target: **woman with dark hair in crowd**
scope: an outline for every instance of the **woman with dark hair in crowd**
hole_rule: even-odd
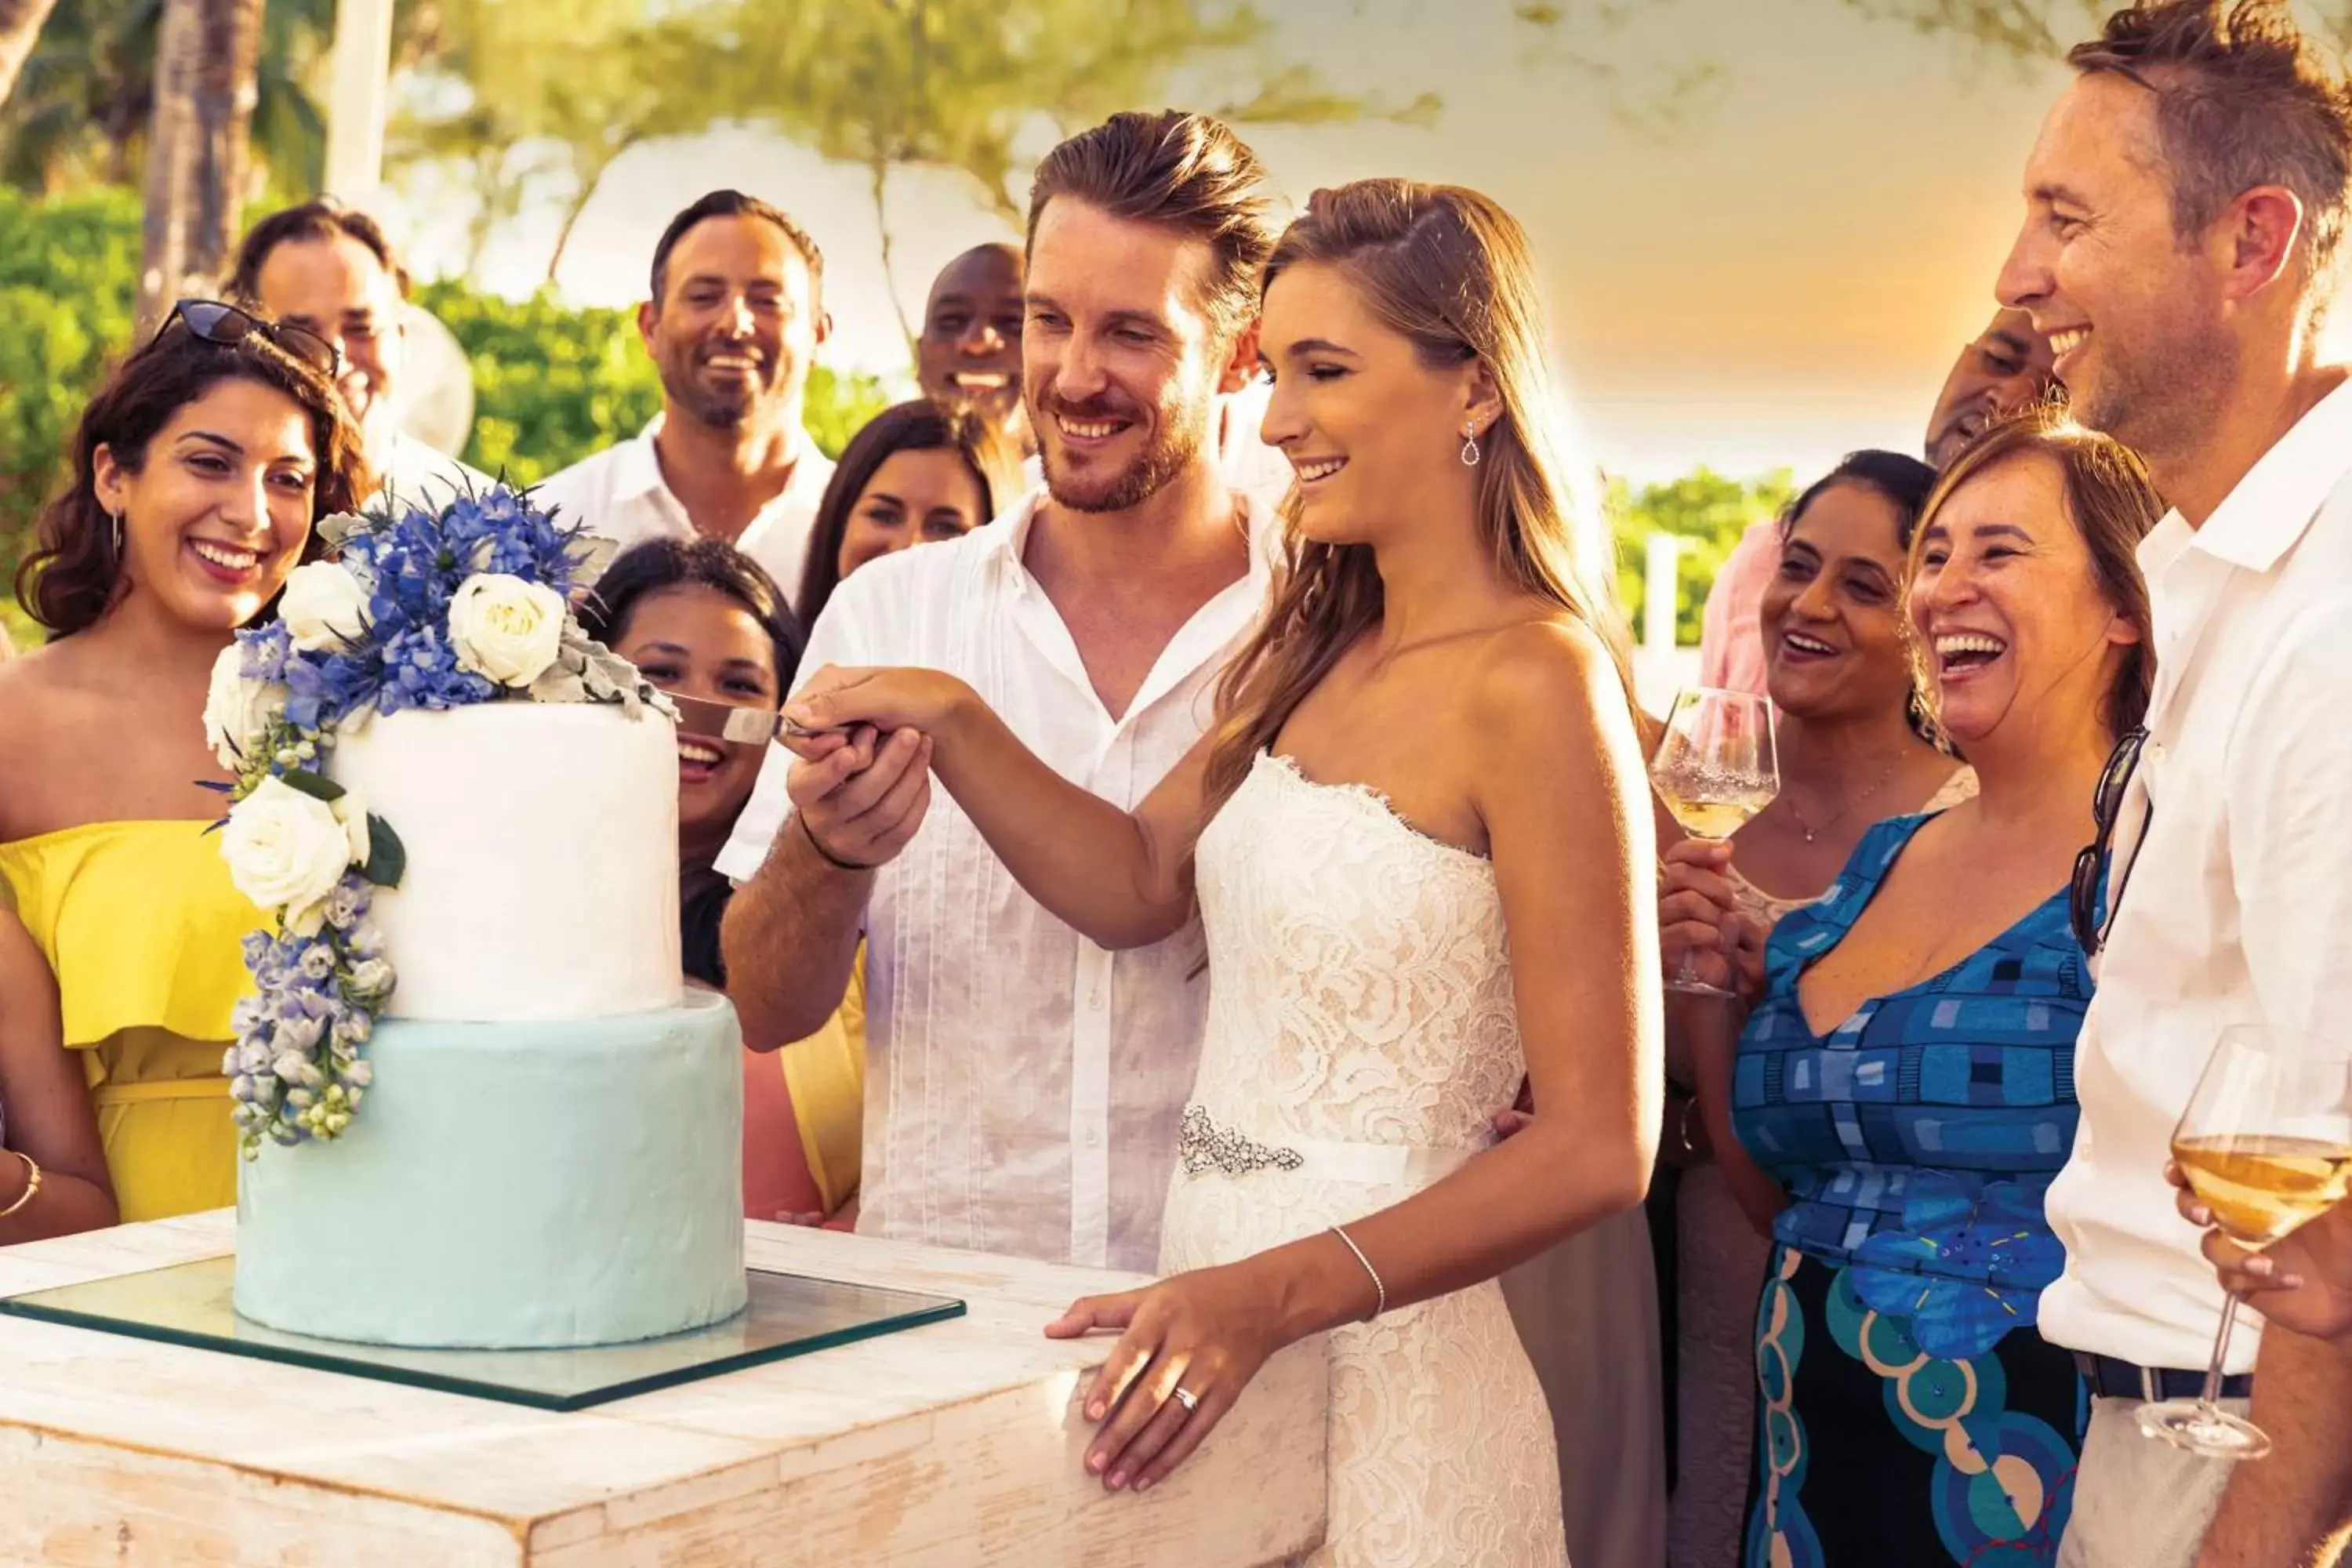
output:
[[[1936,476],[1925,462],[1890,450],[1855,451],[1794,499],[1779,521],[1780,561],[1760,604],[1759,628],[1769,692],[1777,712],[1781,792],[1727,843],[1686,839],[1667,851],[1661,921],[1672,921],[1686,901],[1674,895],[1695,883],[1738,903],[1748,918],[1737,927],[1747,963],[1759,974],[1764,935],[1781,914],[1822,894],[1870,825],[1888,816],[1944,808],[1974,793],[1974,774],[1926,740],[1905,637],[1901,587],[1907,549]],[[1670,1528],[1676,1561],[1730,1563],[1738,1548],[1755,1413],[1753,1312],[1769,1247],[1741,1205],[1768,1218],[1781,1202],[1777,1185],[1743,1194],[1707,1154],[1726,1104],[1721,1090],[1732,1038],[1715,997],[1668,996],[1669,1108],[1660,1157],[1675,1166],[1676,1474]],[[1692,1048],[1702,1037],[1715,1047],[1703,1063]]]
[[[0,668],[0,874],[17,912],[0,942],[0,1098],[8,1116],[0,1172],[0,1241],[121,1217],[134,1222],[235,1203],[237,1147],[222,1065],[234,1003],[248,989],[241,942],[265,918],[234,886],[208,826],[221,816],[226,773],[200,723],[215,664],[236,628],[267,613],[294,567],[318,552],[317,521],[352,509],[370,489],[358,437],[333,383],[337,354],[321,340],[224,306],[189,300],[121,367],[85,411],[72,445],[69,485],[47,509],[16,584],[20,599],[50,638]],[[47,1016],[39,986],[23,984],[18,925],[47,963],[59,1010],[49,1036],[78,1061],[27,1037]]]
[[[1022,488],[1017,456],[994,429],[976,415],[919,399],[888,407],[871,420],[845,445],[816,511],[807,563],[795,602],[802,626],[812,628],[840,582],[870,560],[926,542],[957,537],[985,522],[1017,498]]]
[[[584,630],[635,664],[650,682],[678,698],[776,712],[791,689],[805,637],[770,575],[751,557],[721,540],[649,540],[623,552],[610,565],[580,611]],[[858,1180],[863,1086],[863,992],[856,975],[843,1007],[820,1033],[775,1051],[745,1050],[745,1213],[756,1218],[813,1220],[838,1213],[855,1193]],[[719,930],[733,886],[712,868],[756,782],[766,747],[712,739],[682,727],[678,739],[682,962],[688,980],[719,990],[726,984]]]
[[[1718,1157],[1752,1191],[1773,1240],[1754,1329],[1761,1413],[1742,1562],[1823,1564],[2053,1563],[2071,1502],[2081,1395],[2072,1356],[2037,1332],[2038,1300],[2063,1257],[2042,1205],[2074,1136],[2073,1052],[2092,985],[2069,920],[2069,885],[2114,742],[2139,724],[2152,683],[2148,601],[2134,552],[2164,510],[2143,468],[2124,447],[2046,409],[1990,427],[1945,470],[1911,544],[1906,604],[1914,666],[1937,722],[1977,772],[1979,794],[1947,810],[1886,819],[1864,833],[1825,896],[1777,921],[1736,1054],[1701,1089],[1728,1099]],[[1734,895],[1686,889],[1667,945],[1696,950],[1701,977],[1745,990],[1727,957],[1732,923],[1748,918]]]

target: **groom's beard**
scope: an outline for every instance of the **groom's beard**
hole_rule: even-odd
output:
[[[1150,416],[1123,400],[1097,399],[1069,405],[1046,393],[1032,414],[1047,491],[1055,503],[1081,512],[1118,512],[1140,505],[1196,460],[1213,424],[1214,399],[1205,395],[1192,405],[1161,406],[1145,448],[1116,469],[1073,464],[1064,447],[1058,421],[1127,420],[1140,428]]]

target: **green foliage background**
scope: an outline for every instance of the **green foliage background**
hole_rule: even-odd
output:
[[[43,502],[65,482],[67,448],[82,407],[128,344],[140,249],[140,207],[136,192],[105,185],[44,199],[0,187],[0,618],[20,648],[35,645],[39,635],[14,599],[13,579]],[[660,384],[628,310],[566,306],[549,294],[516,302],[445,280],[420,289],[418,300],[453,331],[472,361],[477,416],[465,458],[481,469],[528,485],[614,441],[635,435],[661,406]],[[887,398],[880,383],[868,376],[838,376],[819,366],[811,375],[806,424],[821,447],[832,455]]]
[[[1676,642],[1686,647],[1699,642],[1705,596],[1719,568],[1751,524],[1777,517],[1797,493],[1793,474],[1784,468],[1750,481],[1726,477],[1703,467],[1672,481],[1633,487],[1621,479],[1611,482],[1604,502],[1616,546],[1621,601],[1636,623],[1643,606],[1646,539],[1656,531],[1675,534],[1687,541],[1678,557]]]

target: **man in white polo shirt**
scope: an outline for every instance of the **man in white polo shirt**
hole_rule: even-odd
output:
[[[638,308],[640,337],[661,374],[665,408],[639,436],[580,461],[539,486],[538,501],[625,547],[652,539],[709,536],[733,542],[760,563],[789,595],[800,582],[817,507],[835,467],[802,425],[809,372],[831,326],[822,303],[823,256],[807,233],[774,205],[736,191],[721,189],[703,196],[673,218],[654,250],[649,300]]]
[[[1121,115],[1060,145],[1040,163],[1032,194],[1023,352],[1024,396],[1041,446],[1047,490],[963,538],[882,559],[844,582],[814,629],[804,671],[830,665],[925,665],[961,676],[1055,768],[1125,807],[1136,805],[1203,733],[1219,671],[1266,598],[1268,514],[1231,491],[1218,468],[1216,405],[1255,370],[1257,275],[1274,243],[1255,157],[1220,122],[1173,113]],[[887,739],[872,767],[844,752],[814,764],[775,751],[718,868],[741,883],[725,921],[730,991],[755,1048],[806,1036],[840,1003],[861,930],[867,939],[867,1084],[860,1231],[1042,1259],[1151,1270],[1182,1104],[1193,1079],[1206,988],[1197,926],[1159,945],[1113,954],[1084,940],[1026,896],[950,800],[929,800],[922,742],[910,732]]]
[[[2174,510],[2140,550],[2154,611],[2158,675],[2143,736],[2126,737],[2113,768],[2131,774],[2100,823],[2110,847],[2105,931],[2086,906],[2076,919],[2097,959],[2095,996],[2076,1049],[2079,1134],[2046,1205],[2068,1262],[2039,1304],[2042,1333],[2077,1352],[2095,1398],[2061,1562],[2080,1568],[2287,1568],[2336,1525],[2345,1507],[2352,1370],[2321,1343],[2242,1321],[2232,1342],[2226,1395],[2252,1394],[2253,1416],[2278,1442],[2270,1458],[2233,1467],[2141,1435],[2136,1417],[2144,1400],[2198,1393],[2224,1300],[2165,1179],[2168,1139],[2223,1028],[2251,1020],[2342,1037],[2352,982],[2352,385],[2315,348],[2352,206],[2352,98],[2341,71],[2297,33],[2284,4],[2168,0],[2123,11],[2071,56],[2076,77],[2049,115],[2026,170],[2027,220],[2000,281],[2002,302],[2030,311],[2079,418],[2138,449]]]

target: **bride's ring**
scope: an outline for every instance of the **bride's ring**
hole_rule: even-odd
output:
[[[1178,1385],[1173,1391],[1173,1396],[1184,1408],[1188,1414],[1196,1410],[1199,1403],[1198,1396],[1182,1387]]]

